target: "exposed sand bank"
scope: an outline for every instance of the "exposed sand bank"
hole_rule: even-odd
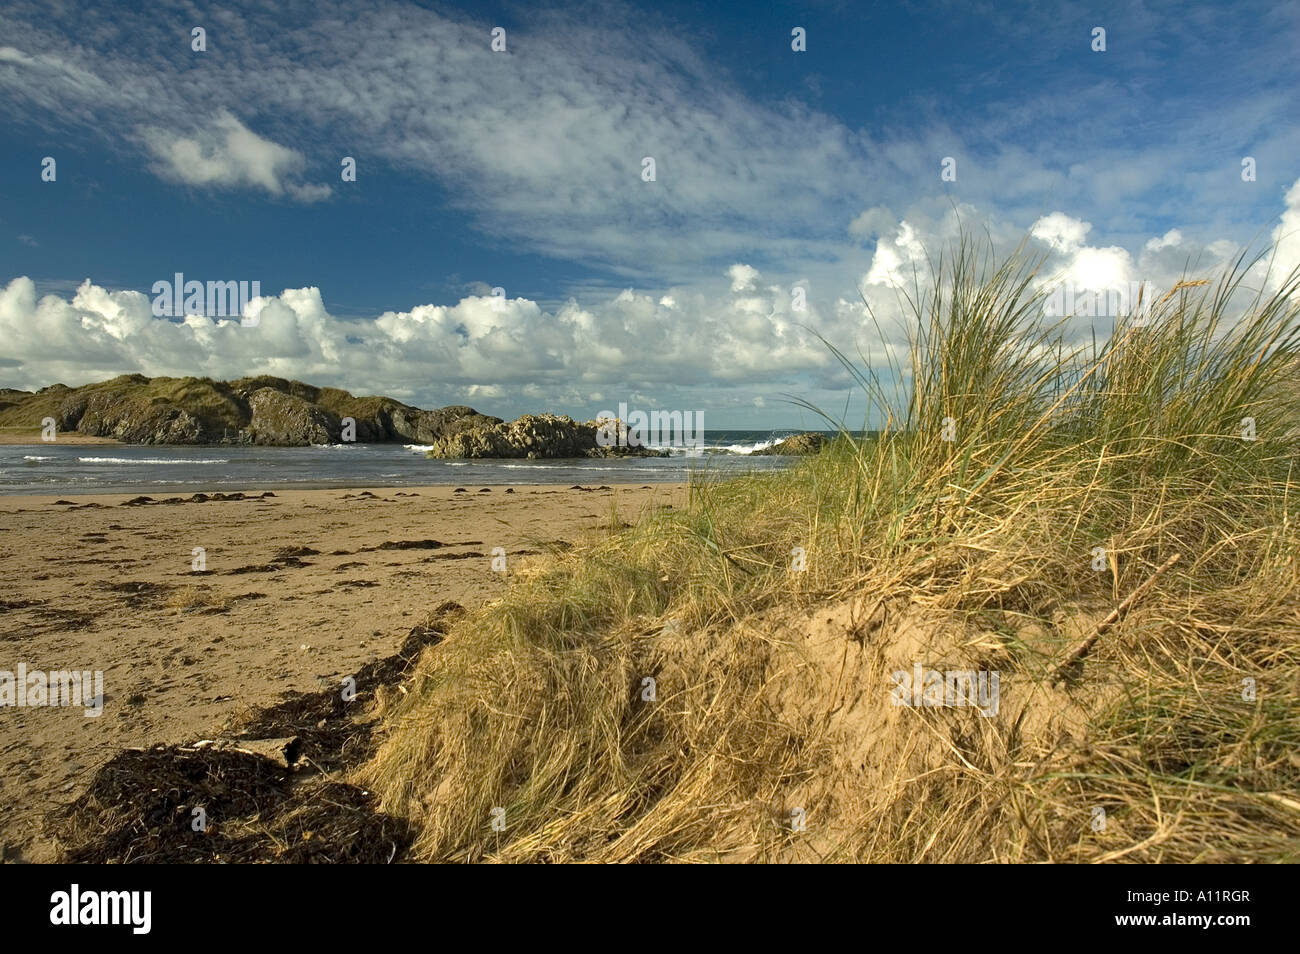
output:
[[[55,441],[49,442],[42,440],[39,428],[16,428],[6,427],[0,429],[0,445],[15,446],[25,446],[88,445],[119,445],[123,443],[115,439],[82,434],[74,431],[60,432]]]
[[[273,497],[127,505],[132,495],[78,495],[65,505],[48,496],[0,496],[0,670],[102,670],[105,699],[102,716],[88,719],[83,708],[0,708],[0,847],[9,859],[52,861],[52,846],[41,830],[44,812],[71,801],[98,766],[126,747],[203,738],[246,707],[272,703],[288,690],[311,691],[340,682],[367,662],[391,654],[427,611],[447,599],[473,607],[501,593],[508,582],[490,568],[492,548],[503,547],[509,566],[616,520],[629,522],[646,507],[684,504],[685,489],[680,484],[580,490],[554,486],[468,487],[425,487],[275,491]],[[195,547],[204,547],[206,573],[192,571]]]

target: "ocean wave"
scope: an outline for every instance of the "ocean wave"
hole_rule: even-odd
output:
[[[52,456],[24,455],[23,459],[26,461],[46,461],[53,460],[56,458]]]
[[[546,471],[558,474],[567,474],[579,476],[583,473],[604,471],[627,470],[616,466],[605,467],[584,463],[575,463],[575,459],[555,459],[556,463],[549,465],[501,464],[497,465],[497,469],[530,469]]]
[[[111,464],[150,465],[203,465],[226,464],[230,463],[229,459],[163,458],[145,458],[95,457],[78,457],[77,461],[81,463]]]
[[[647,449],[658,451],[668,450],[673,456],[688,456],[693,451],[698,455],[714,453],[748,454],[755,451],[769,448],[784,441],[786,437],[781,437],[745,444],[736,443],[726,444],[703,444],[693,447],[676,444],[663,445],[657,444],[646,444]]]
[[[311,444],[310,446],[317,449],[355,449],[358,445],[351,443],[332,443],[330,444]]]
[[[434,448],[432,445],[406,444],[402,446],[407,450],[418,453],[424,453]]]
[[[748,454],[758,450],[765,450],[783,442],[787,438],[777,438],[752,444],[734,444],[722,446],[715,449],[723,450],[738,454]]]

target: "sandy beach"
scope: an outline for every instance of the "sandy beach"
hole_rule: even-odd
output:
[[[39,433],[30,428],[2,427],[0,431],[0,445],[11,446],[25,446],[40,447],[55,444],[79,446],[92,445],[123,446],[122,442],[109,438],[82,434],[75,431],[63,431],[57,435],[57,440],[53,442],[46,442],[39,439]]]
[[[279,491],[230,499],[154,496],[0,497],[0,671],[69,669],[103,671],[104,713],[90,718],[80,707],[0,707],[0,854],[7,860],[50,861],[55,853],[41,826],[46,811],[71,802],[99,766],[124,748],[207,738],[241,710],[274,702],[287,691],[314,691],[340,682],[364,664],[392,653],[424,615],[447,599],[472,608],[503,593],[509,581],[491,567],[493,548],[505,549],[508,573],[524,561],[615,521],[628,522],[647,507],[683,504],[680,484],[574,488],[516,485]],[[194,570],[199,547],[204,569]]]

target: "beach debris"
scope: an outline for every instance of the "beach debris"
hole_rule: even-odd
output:
[[[195,750],[235,751],[266,758],[286,769],[292,768],[297,759],[301,743],[297,735],[286,738],[243,740],[221,739],[209,739],[197,741],[189,747]]]
[[[1076,645],[1067,656],[1064,661],[1053,670],[1049,678],[1049,686],[1066,680],[1077,665],[1090,650],[1097,640],[1123,618],[1132,607],[1151,587],[1157,579],[1180,559],[1181,554],[1175,553],[1162,564],[1096,627],[1093,633]]]
[[[349,703],[335,686],[310,693],[290,693],[277,704],[239,716],[217,735],[188,744],[125,749],[98,770],[85,791],[71,805],[51,812],[45,821],[65,863],[201,863],[224,862],[321,863],[388,863],[401,858],[414,834],[407,821],[379,812],[373,792],[334,780],[336,774],[370,759],[377,746],[369,707],[355,705],[382,686],[399,686],[424,649],[440,642],[465,609],[448,600],[434,609],[424,624],[412,628],[396,654],[366,664],[353,677],[357,692]]]
[[[439,549],[445,546],[443,542],[432,539],[423,539],[419,540],[386,541],[378,545],[369,547],[362,547],[356,552],[369,552],[379,550]]]

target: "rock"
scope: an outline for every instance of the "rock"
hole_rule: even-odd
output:
[[[134,400],[118,401],[110,394],[99,394],[86,401],[74,401],[71,407],[64,405],[68,412],[61,430],[73,429],[66,423],[67,415],[77,420],[76,429],[84,434],[111,438],[128,443],[145,444],[195,444],[203,441],[203,429],[199,420],[184,410],[168,404]]]
[[[235,405],[219,392],[217,384],[209,379],[150,379],[140,375],[123,375],[108,381],[69,390],[60,385],[37,393],[28,413],[39,413],[40,403],[37,399],[60,398],[56,419],[60,430],[76,430],[87,435],[105,437],[136,444],[194,444],[207,442],[223,417],[236,411]],[[180,387],[174,390],[169,385],[179,381]],[[21,414],[25,407],[14,410]]]
[[[254,392],[249,399],[251,418],[246,431],[252,443],[261,445],[298,446],[333,443],[339,436],[338,426],[320,407],[292,394],[265,387]]]
[[[194,377],[155,377],[130,374],[72,389],[58,383],[34,392],[0,388],[0,426],[40,429],[43,419],[53,416],[60,431],[74,431],[135,444],[247,444],[301,446],[339,442],[344,438],[344,420],[350,418],[356,427],[346,435],[358,442],[397,442],[431,445],[447,442],[439,457],[512,456],[531,457],[621,456],[630,452],[625,448],[600,448],[594,439],[595,423],[579,424],[566,417],[545,414],[525,417],[510,423],[460,404],[426,411],[383,396],[356,396],[338,388],[320,387],[264,374],[226,382]]]
[[[471,458],[537,459],[631,456],[668,456],[668,452],[615,446],[608,447],[600,446],[597,440],[598,422],[579,423],[567,416],[539,414],[522,416],[513,421],[474,426],[454,432],[435,441],[425,456],[440,459]]]
[[[502,423],[503,419],[481,414],[468,406],[451,406],[434,410],[421,410],[404,406],[398,406],[389,412],[390,427],[395,437],[417,444],[432,444],[442,438],[452,435],[469,431],[479,427],[487,427]]]
[[[790,456],[807,455],[819,453],[828,442],[825,435],[814,432],[806,432],[785,438],[780,442],[768,448],[752,451],[750,456]]]

